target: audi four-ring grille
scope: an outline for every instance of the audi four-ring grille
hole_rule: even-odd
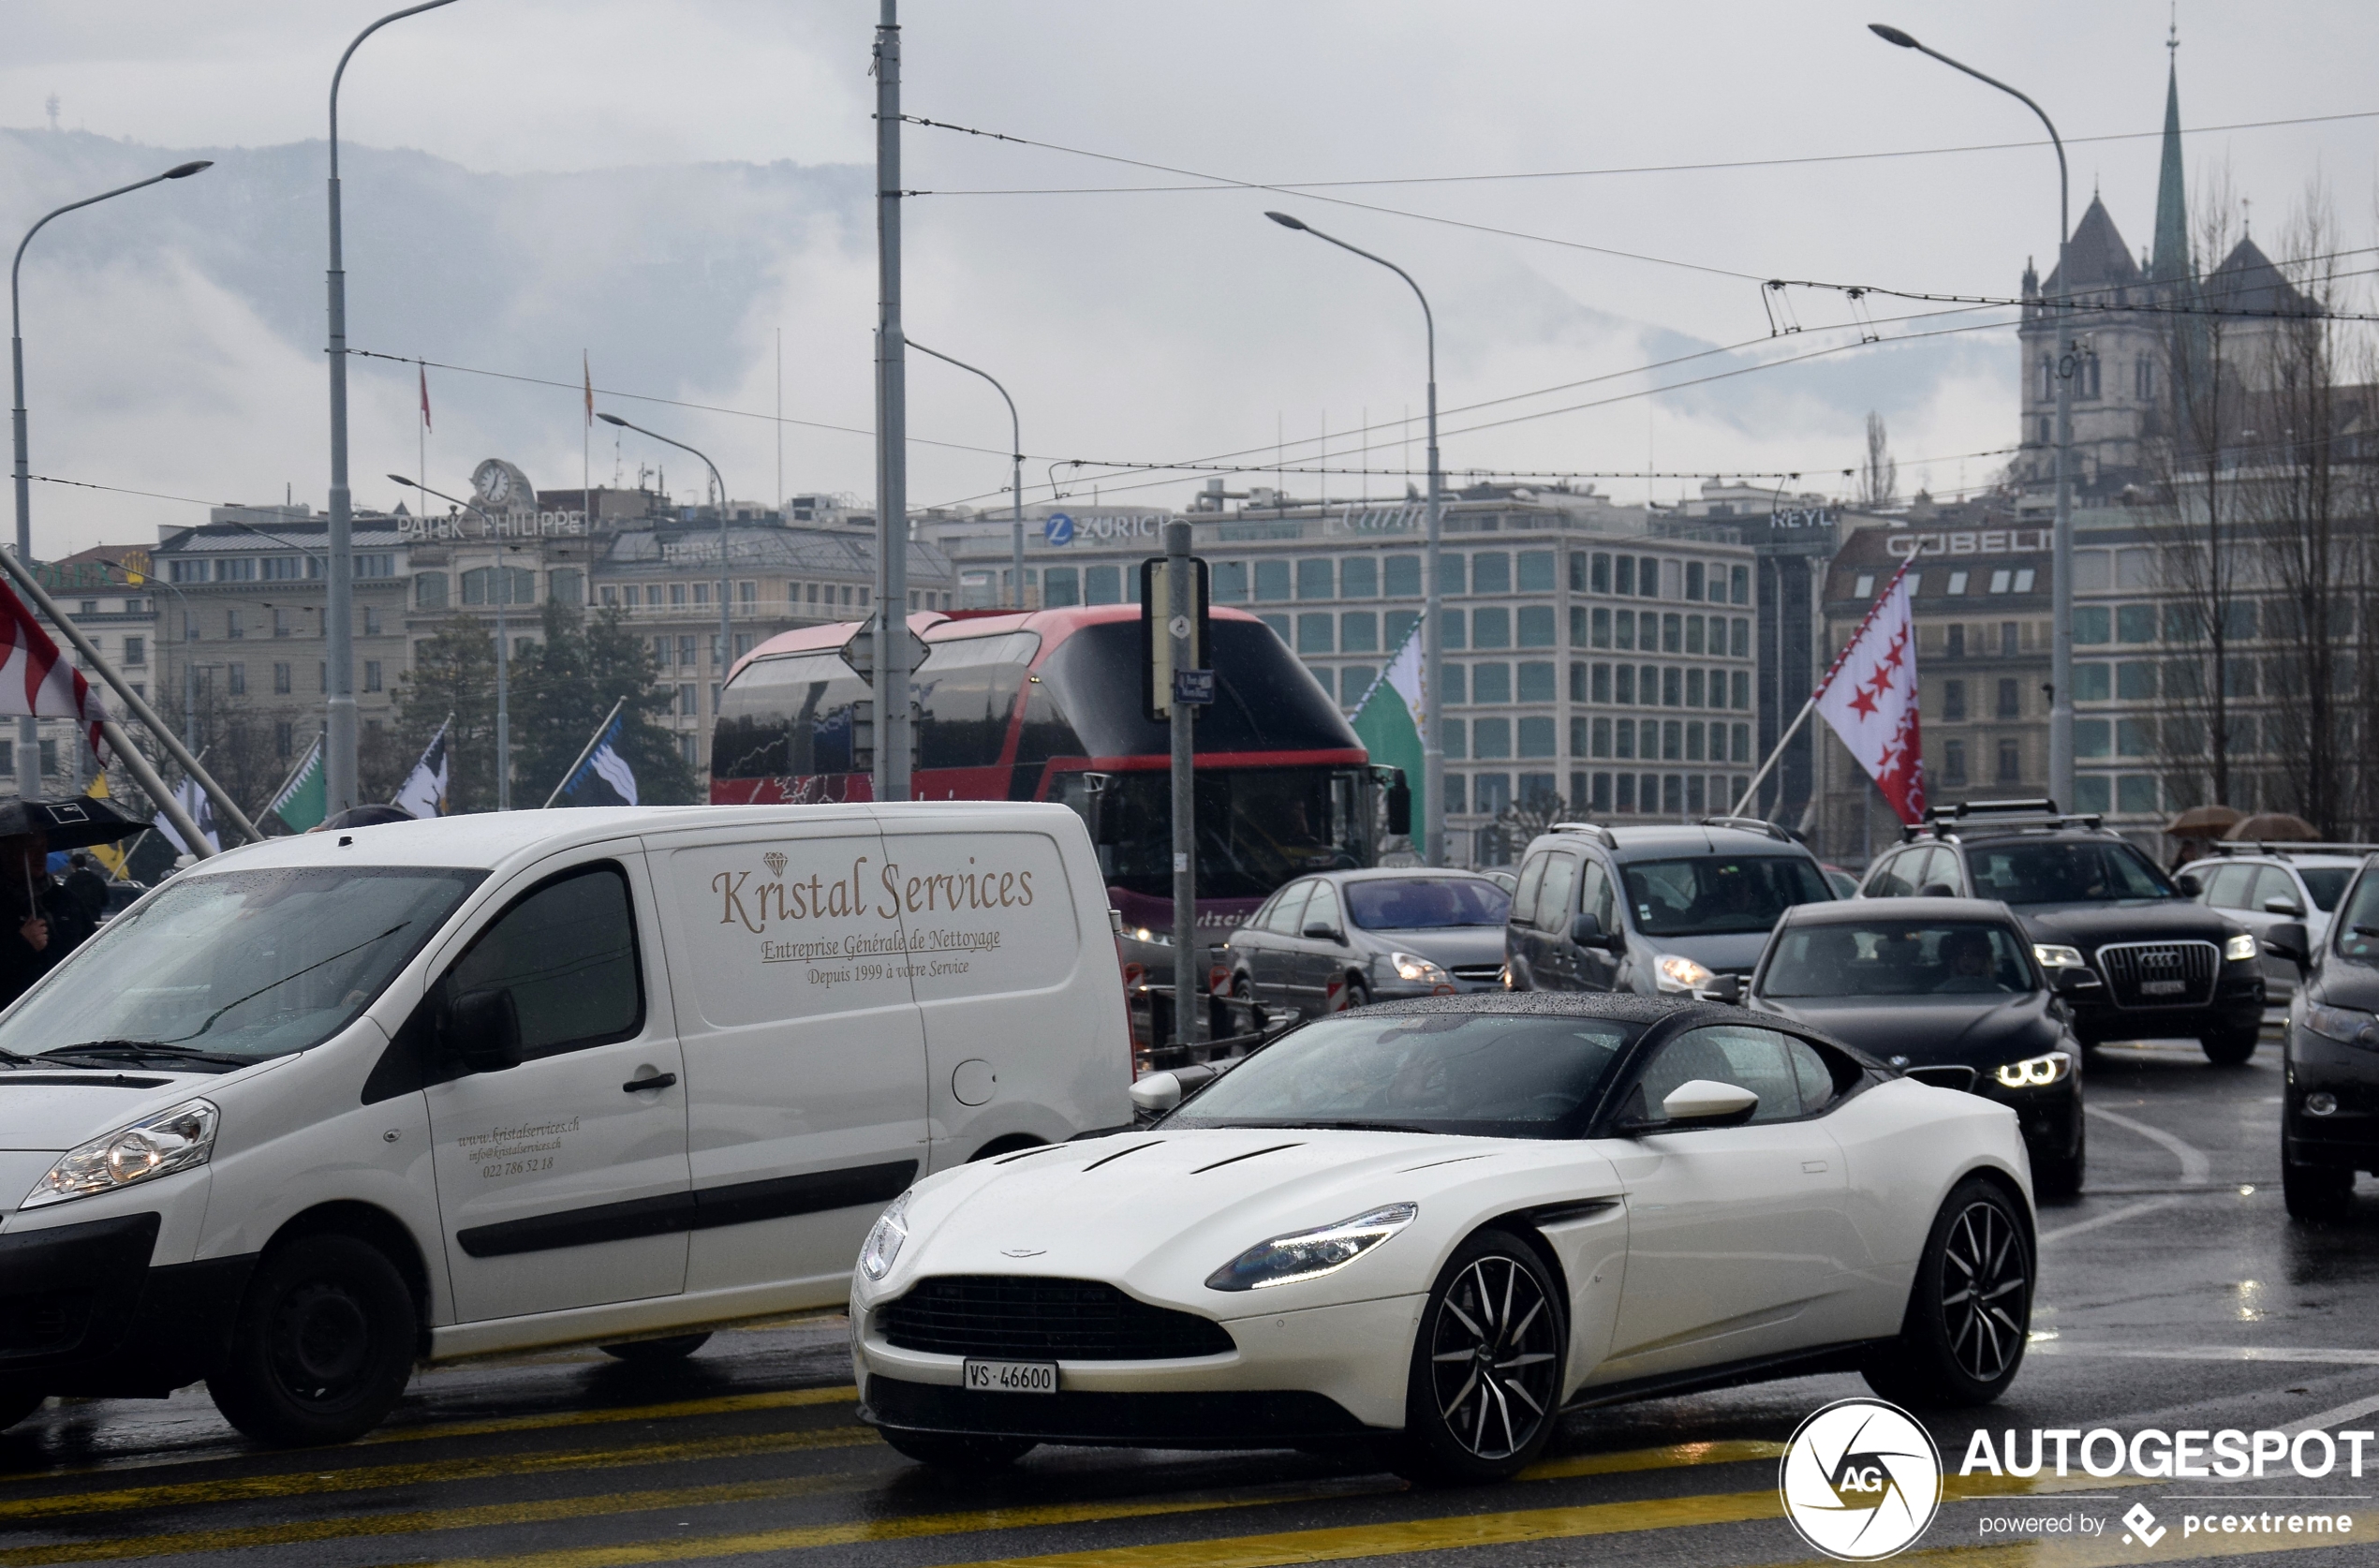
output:
[[[2128,1009],[2203,1005],[2211,999],[2221,956],[2214,943],[2199,940],[2108,944],[2098,949],[2098,958],[2117,1006]]]
[[[1103,1282],[1035,1277],[951,1276],[929,1278],[879,1310],[881,1332],[894,1347],[924,1353],[989,1358],[1120,1361],[1169,1359],[1230,1354],[1236,1344],[1217,1322],[1140,1301]]]

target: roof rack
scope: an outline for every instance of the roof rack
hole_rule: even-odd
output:
[[[2051,831],[2076,826],[2095,830],[2104,826],[2101,813],[2061,813],[2054,799],[2044,797],[2036,799],[1961,802],[1955,806],[1928,808],[1923,823],[1903,825],[1903,843],[1924,837],[1947,838],[1994,833],[2030,830]]]
[[[1568,821],[1552,823],[1546,831],[1555,834],[1580,834],[1595,837],[1606,849],[1618,849],[1618,843],[1615,836],[1607,826],[1585,821]]]
[[[2379,844],[2341,842],[2245,841],[2218,840],[2208,846],[2212,855],[2263,854],[2285,859],[2294,853],[2342,855],[2367,855],[2379,852]]]
[[[1697,824],[1707,827],[1719,827],[1756,833],[1788,843],[1798,843],[1788,831],[1766,819],[1730,815],[1702,817]]]
[[[1995,815],[2058,816],[2059,808],[2054,798],[2041,798],[1960,802],[1953,806],[1929,807],[1925,815],[1928,821],[1940,819],[1963,819],[1973,816]]]

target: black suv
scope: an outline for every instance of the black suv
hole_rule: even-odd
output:
[[[2043,969],[2087,968],[2101,984],[2063,993],[2083,1045],[2133,1038],[2194,1036],[2211,1061],[2231,1066],[2248,1060],[2255,1047],[2266,1001],[2256,938],[2196,899],[2194,878],[2169,879],[2133,845],[2102,825],[2099,816],[2061,814],[2050,800],[1970,802],[1929,811],[1924,824],[1907,829],[1908,843],[1878,858],[1862,884],[1862,897],[1943,895],[1995,899],[2009,906],[2023,925]]]
[[[2338,906],[2338,912],[2322,938],[2309,941],[2303,923],[2279,923],[2264,933],[2267,951],[2296,963],[2300,974],[2286,1028],[2283,1139],[2283,1193],[2289,1213],[2306,1219],[2335,1218],[2351,1205],[2357,1171],[2379,1172],[2379,878],[2375,857],[2366,861]]]

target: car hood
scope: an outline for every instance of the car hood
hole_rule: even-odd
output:
[[[128,1069],[94,1071],[41,1067],[0,1071],[0,1150],[31,1150],[59,1153],[205,1091],[223,1075]]]
[[[2013,910],[2034,941],[2093,950],[2102,942],[2193,939],[2221,943],[2239,927],[2208,907],[2187,898],[2019,906]]]
[[[1427,1290],[1441,1257],[1480,1220],[1517,1206],[1618,1197],[1621,1188],[1616,1169],[1591,1144],[1305,1129],[1168,1129],[1161,1126],[964,1166],[928,1178],[912,1191],[908,1243],[877,1294],[897,1294],[922,1276],[961,1274],[1023,1275],[1107,1280],[1144,1299],[1178,1301],[1219,1316]],[[1209,1291],[1204,1279],[1248,1249],[1271,1237],[1330,1223],[1400,1201],[1419,1205],[1420,1216],[1405,1230],[1332,1276],[1255,1293]]]
[[[1920,1065],[1957,1064],[1987,1069],[2041,1055],[2066,1044],[2066,1032],[2043,992],[2027,996],[1805,998],[1787,1000],[1760,998],[1756,1006],[1809,1025],[1884,1060]]]
[[[1425,957],[1445,968],[1500,963],[1505,956],[1504,925],[1492,925],[1409,930],[1362,930],[1358,938],[1373,952],[1404,952]]]
[[[2309,998],[2326,1004],[2379,1013],[2379,969],[2328,954],[2316,972],[2315,982],[2309,989]]]

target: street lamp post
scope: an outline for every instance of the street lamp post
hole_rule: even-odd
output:
[[[182,163],[165,172],[53,209],[29,228],[15,252],[10,279],[11,327],[13,472],[17,557],[31,565],[29,445],[24,383],[19,280],[23,254],[35,235],[48,223],[61,214],[169,180],[180,180],[213,167],[211,159]],[[38,725],[33,717],[20,719],[15,768],[19,796],[27,800],[38,799],[40,792]]]
[[[998,380],[983,370],[919,343],[910,336],[905,340],[908,347],[977,375],[994,386],[1008,406],[1012,419],[1012,573],[1014,609],[1025,609],[1024,525],[1022,516],[1021,435],[1015,404]]]
[[[330,477],[327,534],[329,560],[325,620],[327,691],[324,748],[327,811],[334,815],[357,805],[358,725],[355,698],[352,625],[353,563],[348,460],[345,279],[338,151],[338,95],[345,69],[357,48],[375,32],[395,21],[451,4],[453,0],[426,0],[379,18],[357,35],[339,58],[329,95],[328,268],[327,282],[330,433]]]
[[[2073,676],[2073,527],[2071,515],[2072,378],[2078,366],[2071,333],[2071,302],[2075,285],[2069,257],[2069,170],[2061,139],[2041,105],[2018,90],[1922,43],[1904,31],[1884,24],[1870,24],[1870,31],[1888,43],[1919,52],[2018,99],[2042,121],[2056,151],[2060,173],[2059,292],[2051,306],[2056,323],[2056,441],[2054,451],[2055,504],[2052,548],[2052,668],[2048,775],[2049,793],[2066,809],[2075,807]]]
[[[391,473],[386,477],[399,484],[472,510],[488,525],[490,540],[498,541],[495,570],[501,586],[496,604],[495,658],[495,724],[497,791],[497,811],[510,810],[510,780],[509,729],[509,632],[506,611],[512,601],[512,570],[505,557],[494,518],[476,503],[440,492],[406,476]]]
[[[1423,824],[1425,863],[1432,867],[1446,865],[1442,705],[1441,476],[1439,448],[1434,317],[1425,293],[1410,274],[1391,261],[1315,229],[1297,218],[1278,211],[1264,214],[1281,227],[1308,233],[1389,269],[1411,286],[1424,311],[1427,348],[1426,436],[1428,481],[1426,519],[1426,573],[1424,625],[1426,716],[1423,737],[1425,813]]]
[[[716,666],[722,689],[731,662],[731,631],[729,553],[730,542],[728,492],[717,467],[705,454],[687,444],[633,424],[619,416],[600,411],[597,417],[613,425],[637,433],[691,453],[705,464],[719,497],[720,590],[720,630]],[[714,720],[717,705],[714,701]]]

